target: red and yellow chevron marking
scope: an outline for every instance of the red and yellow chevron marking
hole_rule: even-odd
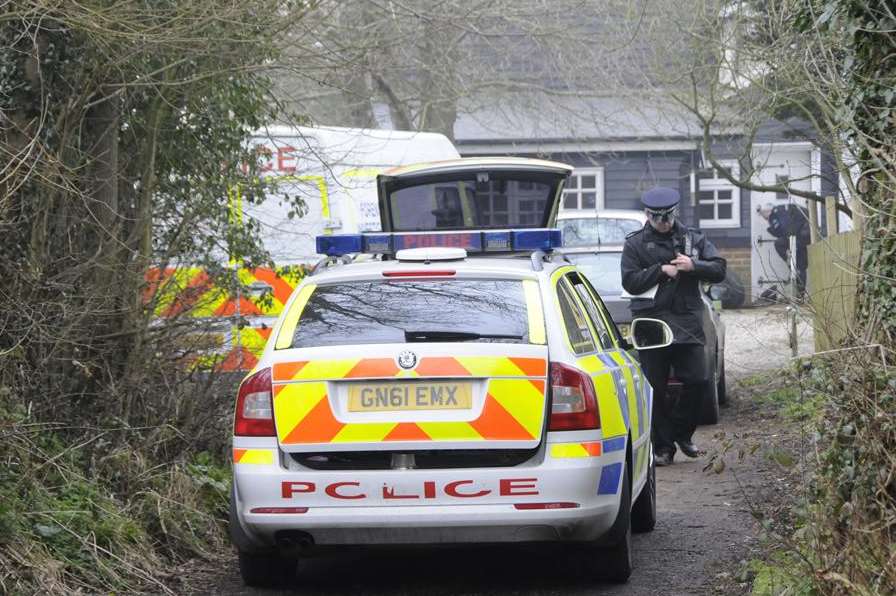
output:
[[[547,361],[542,358],[476,357],[422,357],[414,371],[404,371],[397,366],[393,358],[300,361],[274,364],[273,369],[273,382],[309,381],[366,378],[423,377],[433,378],[446,377],[545,377],[547,373]]]
[[[144,302],[156,301],[155,314],[161,317],[174,317],[182,314],[194,317],[225,317],[233,314],[275,316],[279,314],[294,289],[303,277],[303,272],[283,271],[279,273],[269,268],[239,269],[237,274],[241,284],[248,285],[259,281],[271,286],[270,299],[259,299],[243,296],[238,297],[229,295],[225,290],[214,285],[204,269],[195,268],[152,268],[147,272]]]
[[[602,455],[602,445],[600,441],[595,442],[573,443],[560,443],[551,445],[550,454],[552,458],[573,458],[596,457]]]
[[[398,376],[398,368],[391,359],[373,359],[301,362],[275,365],[274,376],[280,383],[274,385],[274,413],[281,444],[360,443],[414,441],[466,442],[471,441],[531,441],[540,437],[545,413],[545,379],[523,378],[539,371],[543,378],[546,373],[546,361],[542,359],[520,359],[477,357],[451,358],[451,367],[436,372],[444,376],[489,376],[488,372],[502,372],[490,376],[515,378],[489,378],[485,404],[478,418],[470,421],[434,422],[406,422],[344,423],[336,419],[331,408],[324,379],[391,378]],[[286,383],[281,381],[316,379],[314,382]]]
[[[233,462],[236,464],[246,464],[269,465],[274,464],[274,452],[269,449],[241,449],[233,448]]]

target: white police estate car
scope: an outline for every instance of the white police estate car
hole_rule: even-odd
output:
[[[547,171],[560,181],[544,190],[547,204],[556,199],[569,168],[555,163],[513,159],[504,170],[490,162],[464,160],[396,172],[380,186],[387,200],[393,197],[388,184],[404,189],[428,185],[435,193],[413,191],[409,209],[397,209],[381,196],[381,207],[392,211],[381,234],[318,237],[318,251],[330,258],[294,290],[256,367],[241,384],[237,398],[233,440],[234,478],[231,509],[231,531],[246,584],[267,584],[295,573],[297,558],[304,550],[339,545],[568,541],[580,543],[584,552],[595,552],[590,567],[600,575],[624,582],[631,573],[631,531],[651,531],[655,522],[655,482],[650,438],[651,392],[624,338],[618,336],[597,293],[575,267],[549,256],[560,243],[559,231],[532,227],[551,219],[552,213],[525,223],[512,215]],[[635,320],[633,336],[645,347],[668,345],[672,332],[659,321]],[[433,231],[402,231],[402,225],[437,228]],[[432,195],[425,210],[418,197]],[[477,223],[483,230],[457,229]]]

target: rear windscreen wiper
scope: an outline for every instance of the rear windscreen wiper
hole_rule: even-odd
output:
[[[435,342],[458,341],[469,341],[483,339],[505,339],[522,340],[522,335],[496,334],[456,331],[451,331],[421,330],[419,331],[405,331],[405,342]]]

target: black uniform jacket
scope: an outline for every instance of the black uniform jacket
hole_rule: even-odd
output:
[[[666,321],[672,329],[675,343],[705,343],[702,321],[704,305],[701,297],[700,281],[718,283],[724,280],[726,273],[726,261],[701,231],[684,227],[677,220],[669,234],[660,234],[648,222],[642,229],[627,235],[621,261],[622,284],[625,290],[632,295],[641,294],[658,284],[654,298],[632,298],[630,305],[633,317],[651,317]],[[679,272],[676,278],[669,278],[660,267],[676,258],[676,253],[686,254],[692,258],[694,265],[694,272]]]

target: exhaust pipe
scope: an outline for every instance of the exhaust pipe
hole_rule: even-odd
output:
[[[285,549],[296,549],[304,552],[312,549],[315,545],[313,536],[307,532],[296,530],[284,530],[276,533],[275,540],[278,546]]]

